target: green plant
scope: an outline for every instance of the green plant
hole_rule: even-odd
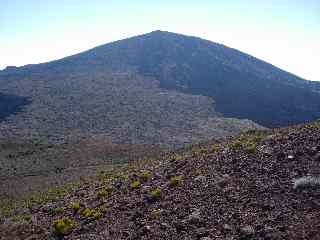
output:
[[[102,214],[100,210],[98,210],[93,209],[87,208],[85,209],[81,212],[81,213],[82,216],[87,217],[99,218],[103,215]]]
[[[131,186],[132,189],[137,189],[141,187],[141,185],[140,181],[136,180],[137,181],[133,181],[130,186]]]
[[[151,190],[150,196],[151,194],[152,199],[156,200],[161,198],[162,190],[162,189],[158,187],[159,188],[157,188],[152,191]]]
[[[98,195],[100,198],[104,198],[108,196],[110,194],[104,189],[102,189],[98,191]]]
[[[54,209],[54,213],[60,214],[58,213],[62,213],[67,209],[65,207],[58,207]]]
[[[182,176],[174,176],[170,178],[170,186],[177,186],[178,185],[183,181]]]
[[[79,183],[70,183],[60,187],[55,187],[50,189],[46,192],[38,193],[40,194],[35,194],[23,201],[22,207],[31,208],[32,206],[49,202],[53,202],[62,197],[68,192],[72,190],[75,187],[79,185]]]
[[[74,220],[67,217],[65,218],[59,219],[54,221],[53,223],[53,227],[55,234],[60,235],[66,235],[70,233],[75,227],[76,226],[76,222]]]
[[[236,149],[240,148],[240,147],[242,144],[241,140],[237,139],[237,140],[232,141],[229,145],[231,149]]]
[[[72,202],[69,206],[69,208],[74,209],[72,210],[78,211],[80,208],[80,203],[78,202]]]
[[[211,148],[213,152],[218,152],[220,149],[220,145],[218,144],[213,144]]]
[[[203,147],[199,149],[199,153],[202,155],[206,155],[208,153],[208,149]]]
[[[142,171],[139,175],[140,179],[145,182],[149,180],[152,176],[152,173],[150,171],[144,170],[146,171]]]
[[[246,151],[249,153],[255,153],[257,148],[257,147],[255,143],[249,143],[246,147]]]
[[[109,196],[114,190],[114,187],[112,186],[106,186],[104,187],[100,190],[98,192],[98,196],[101,198]]]

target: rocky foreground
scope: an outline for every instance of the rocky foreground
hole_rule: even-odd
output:
[[[15,210],[15,216],[3,217],[0,227],[0,239],[125,239],[199,239],[203,240],[218,239],[267,239],[271,240],[284,239],[320,239],[320,177],[320,133],[320,121],[307,125],[269,131],[252,131],[224,140],[214,141],[177,152],[163,155],[159,160],[146,160],[135,163],[125,169],[111,174],[101,173],[98,180],[85,181],[78,187],[74,188],[63,196],[51,202],[35,203],[31,201],[25,207]]]

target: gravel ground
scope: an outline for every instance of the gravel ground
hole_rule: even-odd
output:
[[[311,124],[267,131],[251,131],[234,137],[219,140],[174,153],[166,154],[157,160],[136,162],[124,170],[100,176],[100,180],[87,182],[54,202],[36,205],[16,210],[16,216],[2,219],[0,227],[0,239],[157,239],[199,239],[203,240],[218,239],[291,239],[320,239],[320,182],[318,178],[320,169],[320,121]],[[66,219],[70,221],[64,229],[58,228],[56,221]],[[25,216],[14,222],[18,215]]]

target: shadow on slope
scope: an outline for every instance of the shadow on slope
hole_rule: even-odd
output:
[[[19,96],[6,94],[0,93],[0,122],[2,121],[10,115],[15,114],[21,111],[23,107],[31,102],[28,98]]]

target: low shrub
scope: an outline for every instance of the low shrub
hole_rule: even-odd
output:
[[[101,198],[107,197],[115,190],[113,186],[105,186],[107,187],[103,187],[102,189],[98,191],[98,196]]]
[[[69,208],[74,209],[72,210],[78,211],[80,208],[80,203],[78,202],[72,202],[69,206]]]
[[[255,153],[257,149],[257,147],[255,143],[251,143],[247,145],[246,148],[247,153]]]
[[[62,213],[67,209],[65,207],[58,207],[54,209],[54,213],[60,214],[58,213]]]
[[[170,178],[170,186],[176,186],[180,184],[181,184],[182,180],[183,182],[182,176],[174,176]]]
[[[82,217],[83,216],[88,218],[92,217],[95,218],[99,218],[103,215],[102,214],[100,210],[98,210],[93,209],[87,208],[85,209],[81,212]]]
[[[162,189],[158,187],[159,188],[157,188],[152,191],[151,192],[150,194],[153,200],[156,200],[161,198],[162,190]]]
[[[213,152],[218,152],[220,149],[221,148],[219,144],[213,144],[211,148]]]
[[[144,170],[146,171],[142,171],[139,175],[140,179],[145,182],[152,178],[152,173],[150,171]]]
[[[53,224],[54,233],[58,235],[66,235],[68,234],[75,228],[76,224],[76,222],[72,219],[67,217],[65,218],[59,219],[54,221]]]
[[[133,181],[130,186],[132,189],[139,189],[141,186],[141,182],[137,180],[135,181]]]
[[[232,142],[231,142],[230,146],[232,149],[236,149],[240,148],[242,144],[241,140],[236,140]]]

